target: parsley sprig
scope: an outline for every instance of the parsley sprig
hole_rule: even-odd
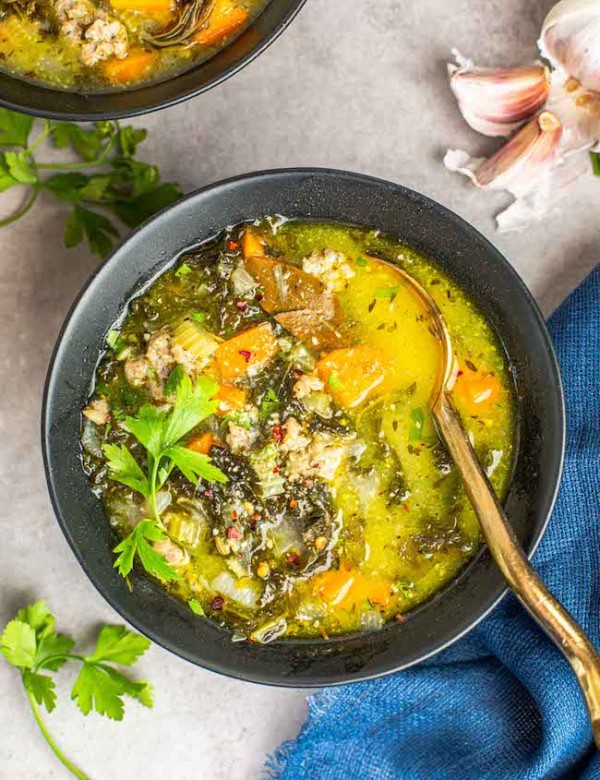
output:
[[[177,184],[162,182],[158,167],[136,160],[138,147],[148,135],[146,130],[122,125],[117,121],[96,122],[86,128],[71,122],[39,120],[0,107],[0,193],[19,185],[28,188],[23,206],[0,222],[0,227],[8,225],[23,217],[31,209],[42,192],[49,193],[70,207],[64,234],[64,243],[69,249],[86,240],[93,253],[104,258],[111,250],[120,233],[111,216],[131,229],[180,197],[181,193]],[[76,162],[46,162],[36,157],[44,141],[49,141],[58,149],[70,150],[80,159]]]
[[[170,411],[147,404],[142,406],[135,417],[129,416],[124,419],[123,427],[133,435],[146,451],[145,469],[140,465],[127,445],[105,444],[103,450],[107,463],[110,478],[129,487],[146,498],[152,512],[152,517],[143,519],[113,550],[118,555],[114,565],[123,577],[128,576],[137,557],[147,572],[166,581],[179,580],[180,576],[154,548],[151,543],[167,539],[168,535],[161,520],[157,504],[157,493],[165,484],[173,469],[177,468],[191,482],[196,483],[202,478],[210,482],[227,482],[227,476],[211,462],[210,457],[186,448],[181,441],[201,422],[216,411],[219,402],[214,397],[218,389],[216,383],[209,377],[199,376],[194,383],[178,365],[168,378],[166,391],[175,397]]]
[[[69,662],[80,663],[80,670],[72,689],[71,698],[85,716],[94,711],[119,722],[124,716],[124,697],[130,697],[146,707],[153,707],[152,688],[148,682],[135,680],[114,666],[132,666],[152,643],[144,637],[128,630],[124,626],[106,625],[100,629],[93,652],[85,656],[74,652],[75,642],[70,636],[55,632],[55,618],[44,601],[40,600],[23,608],[5,627],[0,637],[0,651],[8,662],[18,668],[35,719],[46,741],[56,756],[71,773],[81,780],[88,780],[87,776],[64,754],[52,737],[41,715],[40,706],[50,713],[55,709],[57,700],[55,683],[52,675]]]

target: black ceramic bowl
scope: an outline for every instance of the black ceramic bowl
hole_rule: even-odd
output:
[[[529,555],[535,550],[551,512],[561,473],[564,439],[564,415],[560,379],[550,340],[538,309],[521,280],[489,242],[458,217],[433,201],[395,184],[359,175],[327,170],[297,169],[258,173],[222,182],[194,193],[152,219],[129,238],[97,272],[82,291],[62,330],[49,372],[43,412],[43,444],[48,483],[56,515],[75,554],[97,589],[120,614],[147,636],[186,659],[217,672],[254,681],[289,686],[319,686],[363,679],[394,671],[423,660],[463,635],[488,613],[504,593],[505,586],[485,546],[453,582],[408,616],[406,624],[387,624],[381,631],[329,640],[279,641],[270,645],[232,644],[229,634],[207,619],[199,619],[181,602],[141,574],[134,574],[132,592],[113,568],[115,538],[99,502],[92,493],[79,459],[80,411],[86,401],[106,334],[130,297],[189,246],[216,233],[225,226],[273,213],[305,220],[325,220],[379,228],[429,256],[464,288],[485,314],[501,340],[513,366],[519,403],[520,437],[516,467],[505,510]]]
[[[271,0],[263,12],[242,34],[206,61],[163,81],[138,88],[102,94],[84,94],[55,89],[37,84],[0,72],[0,105],[13,110],[48,118],[78,121],[91,121],[122,118],[146,113],[176,104],[201,93],[220,83],[238,71],[260,54],[282,33],[299,11],[306,0]]]

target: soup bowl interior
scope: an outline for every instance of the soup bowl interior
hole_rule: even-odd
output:
[[[91,121],[122,118],[146,113],[176,104],[216,86],[248,64],[274,41],[286,28],[303,5],[306,0],[271,0],[262,12],[244,32],[205,61],[158,82],[117,91],[86,94],[73,91],[59,90],[19,78],[0,71],[0,105],[13,110],[49,118],[78,121]]]
[[[265,172],[240,177],[199,190],[158,215],[132,235],[97,272],[79,296],[60,335],[49,372],[43,411],[43,445],[48,484],[57,518],[77,558],[98,590],[122,616],[154,641],[194,663],[224,674],[259,682],[291,686],[320,686],[369,678],[406,667],[433,654],[471,629],[498,602],[506,587],[485,546],[449,585],[407,616],[406,622],[387,624],[380,631],[324,640],[285,640],[266,645],[231,642],[230,633],[205,618],[200,618],[155,582],[133,571],[131,592],[113,567],[116,539],[99,500],[93,494],[80,461],[81,410],[87,400],[105,336],[130,299],[187,248],[218,233],[223,227],[270,214],[378,228],[426,255],[458,283],[479,306],[500,339],[512,366],[517,391],[519,439],[514,473],[505,508],[522,544],[530,555],[536,549],[552,509],[560,477],[564,444],[564,413],[559,373],[549,338],[538,309],[517,274],[487,240],[453,213],[411,190],[373,178],[338,171],[301,169]]]

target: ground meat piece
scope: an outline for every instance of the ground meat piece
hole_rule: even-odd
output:
[[[153,546],[156,551],[164,557],[168,564],[176,568],[184,566],[189,560],[189,555],[186,550],[173,543],[170,539],[167,539],[155,542]]]
[[[87,408],[83,410],[83,415],[93,423],[100,426],[107,424],[110,419],[109,407],[107,401],[103,399],[97,399],[92,401]]]
[[[196,373],[198,366],[198,362],[195,356],[188,350],[176,344],[171,349],[171,354],[174,360],[180,365],[181,365],[185,372],[190,375]]]
[[[303,260],[302,268],[305,272],[318,277],[331,291],[338,291],[344,288],[349,279],[355,276],[355,271],[351,268],[345,255],[330,249],[326,249],[321,252],[314,251],[311,256]]]
[[[286,463],[286,474],[290,480],[294,481],[309,477],[315,477],[327,481],[333,480],[345,454],[347,446],[337,438],[324,433],[317,433],[308,446],[291,452]]]
[[[122,59],[126,57],[128,53],[127,31],[123,24],[117,21],[110,21],[106,19],[98,18],[85,30],[84,37],[86,42],[81,49],[81,59],[84,65],[92,66],[111,57]]]
[[[295,418],[290,417],[283,426],[284,435],[281,444],[281,451],[289,453],[293,452],[304,451],[310,445],[311,441],[310,437],[305,434],[302,427]]]
[[[86,0],[57,0],[54,7],[58,20],[61,24],[68,23],[73,23],[79,26],[81,33],[81,28],[89,25],[93,23],[96,17],[97,10],[94,5]]]
[[[257,431],[252,428],[247,428],[230,421],[228,425],[229,432],[226,438],[226,442],[228,446],[234,454],[243,453],[247,453],[251,448],[257,437]]]
[[[293,393],[296,398],[299,399],[305,398],[314,392],[318,392],[324,390],[324,385],[321,379],[315,375],[303,374],[293,387]]]
[[[166,378],[174,364],[175,360],[171,352],[171,340],[167,331],[161,330],[151,336],[147,347],[146,358],[159,377]]]
[[[128,359],[123,365],[125,377],[128,383],[135,387],[140,387],[145,384],[148,374],[148,363],[144,358]]]

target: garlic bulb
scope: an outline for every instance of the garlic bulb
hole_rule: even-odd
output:
[[[540,63],[516,68],[487,68],[475,67],[472,62],[463,58],[459,53],[455,52],[458,65],[449,65],[450,85],[456,97],[463,117],[472,128],[485,135],[492,136],[508,136],[527,119],[543,107],[548,97],[550,89],[550,70]]]
[[[584,88],[595,91],[600,91],[600,0],[562,0],[552,8],[544,22],[538,44],[543,56],[550,61],[555,68],[562,68],[567,75],[579,81]]]
[[[546,17],[538,44],[541,52],[552,66],[551,70],[540,65],[508,69],[478,69],[458,55],[458,66],[449,66],[452,88],[464,117],[470,125],[485,135],[507,135],[528,121],[491,159],[473,158],[461,150],[449,150],[444,159],[447,169],[467,175],[480,189],[506,189],[516,197],[514,203],[496,218],[500,230],[524,229],[532,222],[543,217],[582,175],[590,172],[589,156],[580,153],[600,149],[600,0],[561,0]]]

